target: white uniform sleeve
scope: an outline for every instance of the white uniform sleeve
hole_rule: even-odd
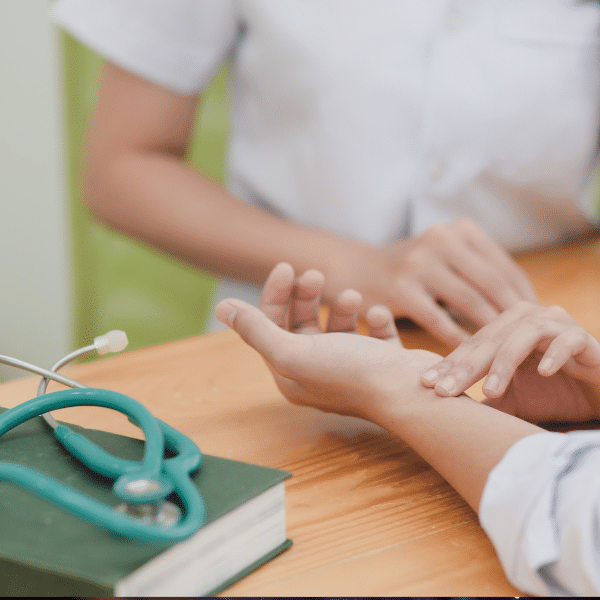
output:
[[[77,39],[120,67],[141,77],[180,93],[189,94],[197,93],[206,86],[237,40],[238,34],[238,22],[233,0],[59,0],[54,7],[53,15],[56,22]]]
[[[597,596],[600,591],[600,432],[585,431],[565,434],[545,432],[527,437],[514,444],[490,474],[483,493],[479,513],[480,521],[495,547],[508,578],[518,588],[537,595],[576,596]]]

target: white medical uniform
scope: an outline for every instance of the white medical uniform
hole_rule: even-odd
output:
[[[503,459],[490,473],[481,500],[479,512],[480,522],[493,543],[508,577],[515,586],[529,593],[544,596],[600,596],[600,431],[585,431],[566,434],[545,432],[526,437],[511,447]]]
[[[510,251],[553,243],[589,227],[590,209],[598,151],[600,6],[595,2],[563,0],[59,0],[54,17],[69,32],[118,65],[142,77],[187,95],[202,92],[224,60],[232,59],[231,84],[232,126],[228,159],[228,188],[239,197],[299,223],[321,228],[373,244],[383,244],[420,233],[432,225],[469,217]],[[258,288],[222,281],[214,301],[233,295],[257,303]]]

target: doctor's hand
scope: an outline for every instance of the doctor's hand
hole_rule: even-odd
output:
[[[479,328],[488,324],[503,311],[521,300],[537,302],[536,294],[527,276],[506,252],[470,221],[463,220],[450,225],[432,227],[418,237],[401,241],[393,245],[373,248],[362,255],[350,254],[339,258],[328,274],[327,285],[337,291],[349,285],[361,292],[365,305],[384,304],[390,308],[395,317],[408,317],[452,349],[470,336],[451,316],[448,309]]]
[[[502,411],[532,422],[581,422],[600,418],[600,344],[594,337],[579,326],[565,310],[557,306],[547,307],[521,302],[498,317],[425,373],[422,378],[423,385],[434,388],[439,396],[453,396],[461,393],[484,376],[483,391],[487,398],[485,403]]]
[[[397,410],[424,397],[418,374],[440,360],[440,356],[426,351],[404,349],[399,340],[392,314],[384,306],[372,306],[366,314],[369,336],[357,334],[357,317],[362,298],[355,290],[345,290],[331,306],[326,328],[319,325],[320,299],[325,279],[319,271],[310,270],[296,278],[290,264],[280,263],[272,272],[264,287],[260,310],[237,299],[223,300],[215,309],[216,317],[234,329],[244,340],[261,354],[270,369],[281,392],[291,403],[315,407],[324,411],[365,418],[385,426],[387,409],[392,405]]]

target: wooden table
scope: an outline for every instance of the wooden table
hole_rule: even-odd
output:
[[[140,400],[157,416],[192,437],[206,453],[289,470],[294,475],[287,483],[287,516],[289,537],[295,542],[292,548],[226,591],[228,596],[512,596],[523,595],[507,582],[491,544],[478,524],[477,517],[455,491],[410,448],[375,426],[357,419],[340,417],[288,404],[280,395],[260,357],[231,332],[209,334],[76,366],[66,372],[91,386],[114,389]],[[517,257],[533,280],[544,304],[563,304],[582,325],[600,339],[600,238],[593,238],[559,249],[552,249]],[[139,432],[121,416],[104,409],[85,408],[60,411],[58,418],[118,433],[139,436]],[[1,385],[0,405],[13,406],[35,395],[37,379],[24,379]],[[406,345],[439,349],[439,345],[417,328],[409,328],[401,332]]]

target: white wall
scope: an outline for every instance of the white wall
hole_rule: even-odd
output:
[[[49,17],[51,2],[47,0],[0,0],[0,353],[48,367],[71,349],[72,331],[72,317],[65,165],[66,161],[61,114],[60,64],[58,34]],[[19,377],[26,373],[0,365],[0,379]]]

